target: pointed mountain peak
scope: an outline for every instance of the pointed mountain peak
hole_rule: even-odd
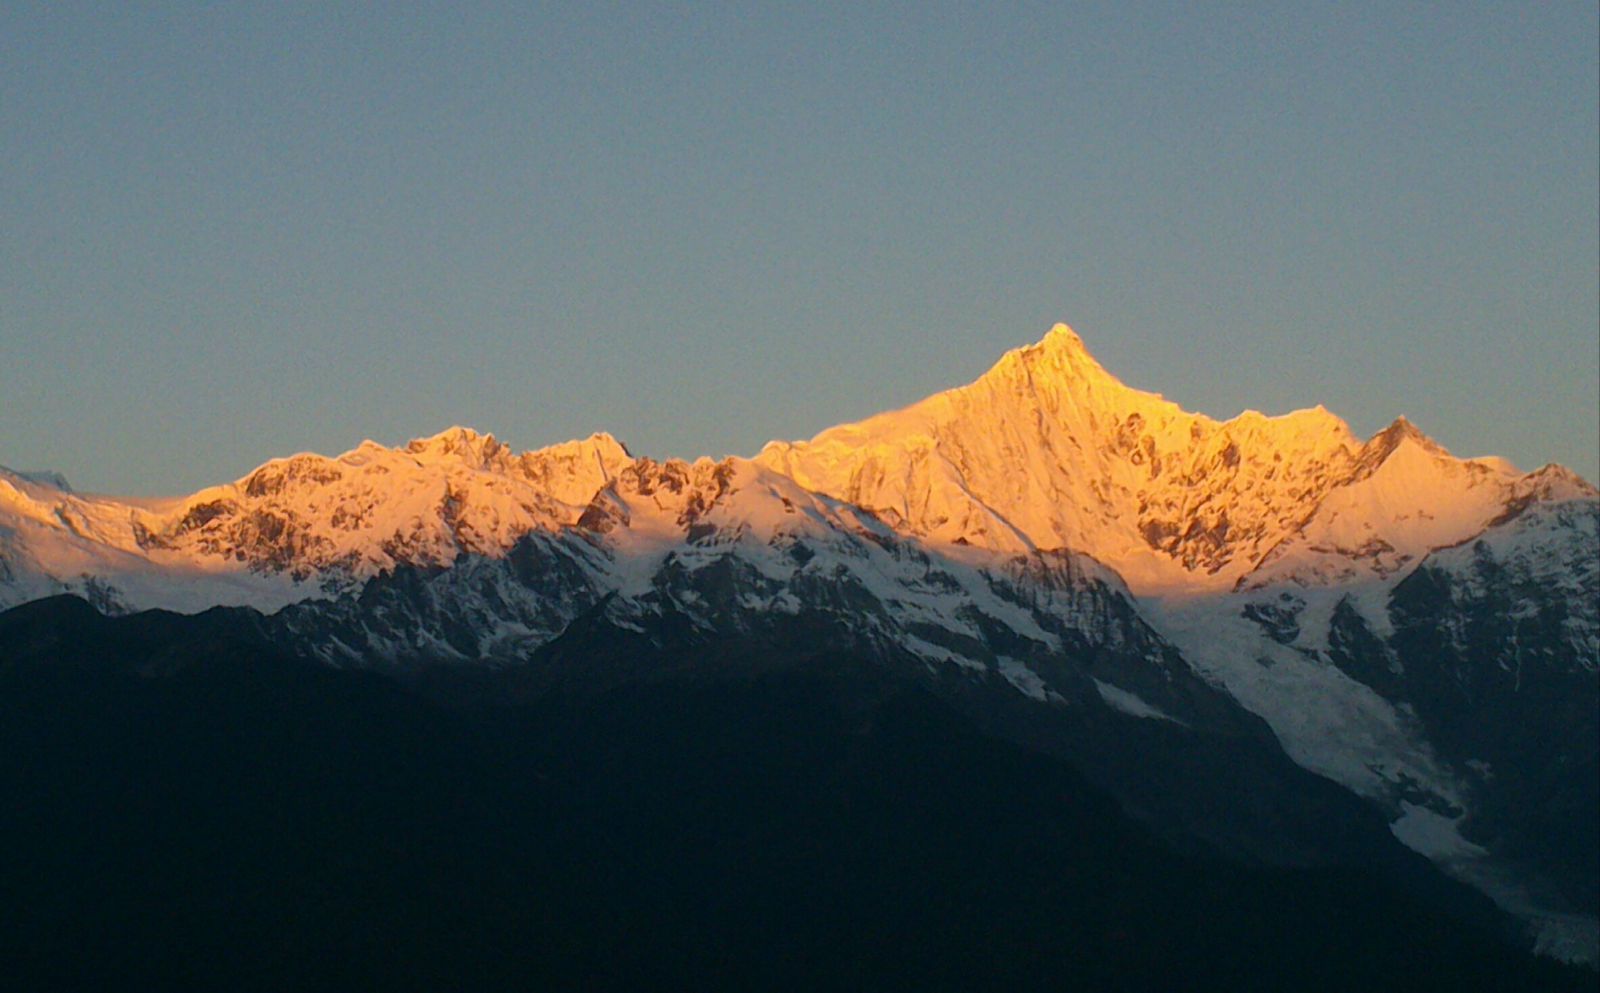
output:
[[[567,441],[524,453],[517,461],[520,473],[557,499],[576,506],[586,505],[601,488],[609,484],[626,468],[635,463],[634,456],[608,432],[595,432],[586,438]]]
[[[1448,454],[1443,447],[1429,437],[1403,415],[1394,420],[1391,424],[1376,435],[1369,444],[1391,451],[1405,441],[1415,442],[1434,454]]]
[[[1518,488],[1536,493],[1545,499],[1592,499],[1600,495],[1600,490],[1577,473],[1558,463],[1548,463],[1540,468],[1526,474],[1518,483]]]
[[[592,434],[583,442],[608,458],[613,458],[630,460],[634,458],[630,450],[621,442],[608,432],[600,431]]]
[[[1068,349],[1086,353],[1087,349],[1081,337],[1067,324],[1058,322],[1049,330],[1039,344],[1046,349]]]
[[[1450,459],[1450,452],[1426,435],[1404,416],[1400,416],[1388,426],[1368,440],[1360,452],[1355,478],[1359,479],[1369,475],[1409,444],[1427,456]]]
[[[1082,338],[1066,323],[1056,323],[1044,336],[1040,341],[1019,351],[1025,354],[1035,354],[1044,358],[1089,365],[1099,370],[1099,364],[1089,352]]]
[[[470,444],[485,438],[490,438],[494,436],[482,434],[471,427],[456,425],[439,432],[435,435],[413,440],[408,444],[408,450],[422,450],[438,447],[452,447],[462,444]]]
[[[436,458],[457,458],[481,467],[491,460],[508,452],[507,446],[503,445],[491,434],[482,434],[471,428],[455,426],[431,437],[413,440],[406,446],[405,451],[411,455]]]
[[[609,433],[601,431],[582,439],[575,439],[551,445],[526,453],[522,457],[525,462],[532,461],[579,457],[599,460],[608,467],[632,461],[634,457],[627,447]]]
[[[1038,342],[1006,352],[985,377],[995,375],[1006,377],[1021,375],[1033,380],[1057,383],[1100,383],[1125,388],[1120,380],[1105,370],[1088,350],[1081,337],[1066,323],[1057,323]]]

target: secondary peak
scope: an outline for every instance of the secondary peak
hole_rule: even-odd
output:
[[[480,464],[503,452],[506,448],[491,434],[482,434],[470,428],[455,426],[431,437],[411,441],[405,449],[409,454],[438,457],[454,457]]]
[[[1439,446],[1406,417],[1402,415],[1397,418],[1374,439],[1391,447],[1405,440],[1411,440],[1430,448],[1438,448]]]
[[[1449,452],[1426,435],[1404,416],[1399,416],[1388,426],[1368,440],[1363,448],[1360,458],[1362,466],[1369,472],[1382,464],[1408,443],[1418,450],[1432,456],[1448,456]]]

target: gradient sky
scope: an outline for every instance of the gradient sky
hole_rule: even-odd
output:
[[[641,455],[753,454],[769,437],[795,438],[974,379],[1002,353],[1067,320],[1113,374],[1216,417],[1325,404],[1366,435],[1403,413],[1459,455],[1503,454],[1527,469],[1551,460],[1600,476],[1600,156],[1597,4],[1220,4],[1198,14],[1186,4],[690,4],[184,5],[7,2],[0,20],[0,464],[60,469],[82,490],[170,494],[234,478],[270,456],[402,441],[460,423],[494,432],[520,450],[608,429]]]

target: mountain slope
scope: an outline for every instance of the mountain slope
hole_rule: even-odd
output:
[[[1402,419],[1364,444],[1321,406],[1272,418],[1250,411],[1224,423],[1186,411],[1158,396],[1129,388],[1099,366],[1070,328],[1058,324],[1040,343],[1008,353],[977,381],[905,408],[828,430],[807,442],[773,442],[756,459],[805,485],[872,510],[901,529],[939,543],[960,543],[1006,550],[1065,547],[1088,553],[1116,570],[1139,594],[1223,589],[1241,581],[1316,580],[1321,557],[1330,551],[1341,557],[1336,571],[1321,570],[1323,581],[1391,573],[1406,555],[1470,537],[1503,509],[1525,479],[1500,460],[1455,460]],[[1275,567],[1270,575],[1250,575],[1265,564]]]
[[[464,669],[514,672],[524,694],[654,680],[651,658],[758,668],[804,644],[914,676],[988,727],[1063,756],[1147,823],[1253,858],[1324,857],[1339,845],[1301,832],[1286,814],[1281,846],[1243,800],[1250,789],[1284,790],[1306,812],[1321,802],[1274,769],[1282,755],[1362,798],[1399,838],[1538,922],[1548,948],[1597,956],[1592,723],[1600,702],[1595,488],[1556,465],[1524,474],[1498,459],[1456,459],[1402,418],[1364,442],[1322,407],[1271,418],[1251,411],[1221,422],[1119,383],[1063,324],[1038,343],[1009,353],[976,382],[801,442],[772,442],[754,460],[637,460],[606,434],[517,456],[489,436],[458,428],[393,450],[369,442],[334,459],[308,454],[270,462],[234,483],[168,501],[121,501],[74,493],[47,476],[0,473],[0,604],[77,591],[107,612],[243,603],[278,612],[261,624],[273,644],[332,664],[461,683]],[[1217,817],[1194,813],[1203,787],[1229,797]],[[1551,735],[1534,733],[1550,713],[1563,714]],[[1118,755],[1121,740],[1138,740],[1138,757]],[[1249,768],[1228,784],[1227,761]]]
[[[780,667],[711,679],[693,659],[657,651],[649,668],[685,675],[576,696],[499,706],[439,706],[380,677],[307,663],[249,630],[247,611],[102,618],[80,601],[57,597],[0,614],[0,731],[1,849],[0,954],[22,988],[303,989],[591,989],[1092,988],[1261,990],[1582,990],[1592,977],[1520,955],[1475,926],[1427,907],[1373,869],[1246,868],[1206,850],[1177,854],[1061,761],[981,733],[933,692],[851,655],[792,656]]]
[[[501,554],[526,532],[571,526],[589,500],[631,458],[620,444],[604,433],[516,456],[490,435],[456,428],[393,450],[369,441],[335,459],[307,453],[268,462],[236,482],[167,501],[128,501],[77,494],[0,471],[0,604],[68,591],[84,593],[108,609],[172,608],[194,611],[215,604],[248,604],[269,609],[351,587],[396,565],[449,565],[460,553]]]
[[[1251,412],[1221,423],[1124,385],[1100,367],[1071,329],[1059,325],[1038,344],[1010,352],[977,381],[905,408],[830,429],[808,442],[772,443],[757,458],[811,488],[857,504],[936,547],[1073,548],[1103,562],[1129,582],[1144,618],[1205,678],[1267,721],[1290,756],[1385,808],[1403,840],[1482,878],[1510,854],[1507,830],[1487,826],[1521,785],[1540,781],[1569,813],[1561,854],[1546,846],[1541,874],[1553,878],[1592,855],[1593,817],[1574,771],[1591,761],[1582,733],[1554,749],[1544,762],[1501,763],[1502,785],[1486,788],[1478,769],[1485,749],[1441,738],[1443,724],[1468,725],[1463,704],[1437,700],[1437,688],[1420,681],[1372,680],[1423,641],[1401,606],[1422,562],[1445,568],[1456,547],[1518,545],[1513,558],[1542,579],[1519,583],[1516,596],[1470,598],[1475,572],[1453,568],[1440,583],[1450,591],[1432,625],[1454,625],[1458,668],[1503,671],[1519,665],[1516,642],[1468,620],[1479,612],[1564,618],[1539,641],[1544,660],[1570,674],[1569,697],[1595,710],[1594,549],[1582,526],[1600,507],[1595,488],[1558,466],[1523,474],[1498,459],[1457,460],[1402,417],[1364,443],[1321,407],[1272,418]],[[1531,714],[1528,692],[1485,675],[1483,693],[1508,699],[1474,702],[1471,713]],[[1597,908],[1593,887],[1569,886],[1557,905],[1592,917]],[[1546,520],[1543,544],[1507,539],[1506,521]],[[1553,782],[1542,769],[1568,768]]]

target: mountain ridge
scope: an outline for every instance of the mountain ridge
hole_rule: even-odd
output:
[[[1569,470],[1548,466],[1523,475],[1498,458],[1457,460],[1402,416],[1365,442],[1321,405],[1270,417],[1248,409],[1226,422],[1186,411],[1162,396],[1128,387],[1101,366],[1070,326],[1058,323],[1037,343],[1010,350],[977,380],[902,408],[824,430],[809,441],[770,441],[749,462],[789,477],[805,488],[863,508],[897,530],[944,547],[970,546],[1008,554],[1063,548],[1091,555],[1143,595],[1330,582],[1330,578],[1385,580],[1433,549],[1463,542],[1532,500],[1593,497],[1594,488]],[[604,432],[518,454],[490,434],[457,426],[392,448],[368,440],[335,457],[306,452],[267,461],[238,479],[184,496],[134,501],[71,492],[46,475],[0,472],[0,604],[73,589],[125,587],[124,605],[200,609],[212,602],[276,606],[346,590],[397,564],[444,566],[461,554],[503,554],[528,532],[574,526],[607,485],[636,460],[623,444]],[[1399,507],[1395,492],[1429,490],[1412,503],[1454,507],[1454,516],[1418,529],[1419,507]],[[160,588],[164,571],[205,590],[196,597]],[[660,465],[700,465],[670,458]]]
[[[921,674],[987,700],[996,690],[1046,728],[1160,724],[1225,738],[1236,725],[1259,726],[1298,766],[1331,780],[1383,812],[1396,837],[1513,905],[1557,946],[1593,956],[1595,940],[1571,933],[1571,911],[1594,916],[1584,889],[1600,870],[1579,843],[1542,847],[1535,792],[1592,761],[1583,732],[1595,715],[1577,705],[1567,743],[1541,755],[1526,692],[1579,703],[1597,695],[1600,492],[1559,465],[1522,473],[1500,459],[1457,459],[1402,417],[1364,441],[1321,405],[1271,417],[1250,410],[1222,422],[1124,384],[1100,365],[1072,329],[1058,324],[1040,342],[1009,351],[974,382],[798,442],[772,442],[751,458],[638,458],[607,433],[518,454],[493,436],[460,426],[392,448],[368,441],[334,458],[306,452],[268,461],[235,481],[175,499],[128,501],[65,491],[44,478],[0,471],[0,606],[68,592],[111,614],[160,607],[192,614],[217,605],[256,606],[279,642],[330,665],[412,673],[433,666],[552,673],[572,642],[628,672],[626,643],[753,663],[797,639]],[[1499,888],[1507,858],[1518,860],[1518,881],[1560,896],[1544,903]],[[1600,819],[1580,785],[1566,803],[1580,825]],[[1457,686],[1482,686],[1488,698],[1460,697]],[[1489,715],[1480,731],[1463,714]],[[1479,624],[1486,609],[1507,623]]]

